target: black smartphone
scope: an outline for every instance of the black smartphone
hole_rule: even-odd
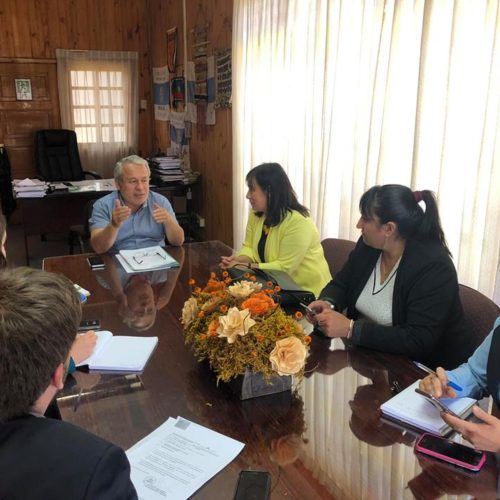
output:
[[[240,473],[234,498],[234,500],[268,500],[270,495],[271,481],[271,477],[269,472],[244,470],[240,472]]]
[[[449,440],[443,437],[425,433],[421,437],[415,445],[415,450],[441,460],[475,472],[479,471],[485,462],[486,456],[484,452],[475,449]]]
[[[96,255],[98,256],[88,257],[87,260],[92,270],[103,269],[105,268],[105,264],[103,260],[100,256]]]
[[[96,319],[92,320],[84,320],[80,322],[78,329],[79,332],[82,332],[92,330],[99,330],[100,328],[100,320]]]

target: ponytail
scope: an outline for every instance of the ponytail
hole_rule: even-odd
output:
[[[420,191],[422,200],[425,204],[425,211],[419,226],[418,227],[416,237],[418,239],[431,239],[438,240],[446,250],[449,255],[451,256],[441,224],[437,203],[434,193],[428,190]]]

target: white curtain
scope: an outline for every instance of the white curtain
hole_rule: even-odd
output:
[[[115,163],[125,156],[137,152],[138,144],[138,52],[94,51],[63,50],[59,48],[56,53],[62,128],[76,130],[80,156],[85,170],[93,170],[107,178],[112,177]]]
[[[249,169],[263,161],[278,161],[284,166],[301,201],[309,207],[323,237],[357,238],[358,201],[363,192],[374,184],[401,183],[416,189],[431,189],[437,193],[443,227],[458,270],[460,282],[470,285],[491,297],[494,292],[500,245],[500,0],[365,0],[234,0],[233,37],[233,112],[234,244],[237,249],[242,242],[248,209],[245,199],[244,176]]]

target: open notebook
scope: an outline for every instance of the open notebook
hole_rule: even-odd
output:
[[[128,273],[140,272],[179,267],[179,263],[174,259],[160,246],[153,246],[140,249],[128,250],[122,250],[117,254],[117,258],[120,263]]]
[[[451,432],[452,430],[441,417],[439,410],[435,407],[424,397],[416,393],[415,390],[419,384],[419,379],[417,381],[401,392],[380,406],[383,415],[407,424],[414,427],[436,434],[445,435]],[[455,413],[463,419],[470,415],[472,408],[477,401],[471,398],[465,397],[461,398],[441,398],[442,402]]]
[[[142,371],[147,363],[158,341],[158,337],[115,336],[109,331],[96,331],[97,339],[97,344],[91,356],[80,363],[76,366],[88,365],[91,370],[136,371]]]

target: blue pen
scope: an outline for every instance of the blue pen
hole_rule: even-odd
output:
[[[436,372],[427,367],[419,362],[413,361],[413,362],[417,367],[426,372],[433,375],[437,376]],[[463,391],[462,387],[451,381],[448,381],[448,385],[452,388],[457,391]]]

